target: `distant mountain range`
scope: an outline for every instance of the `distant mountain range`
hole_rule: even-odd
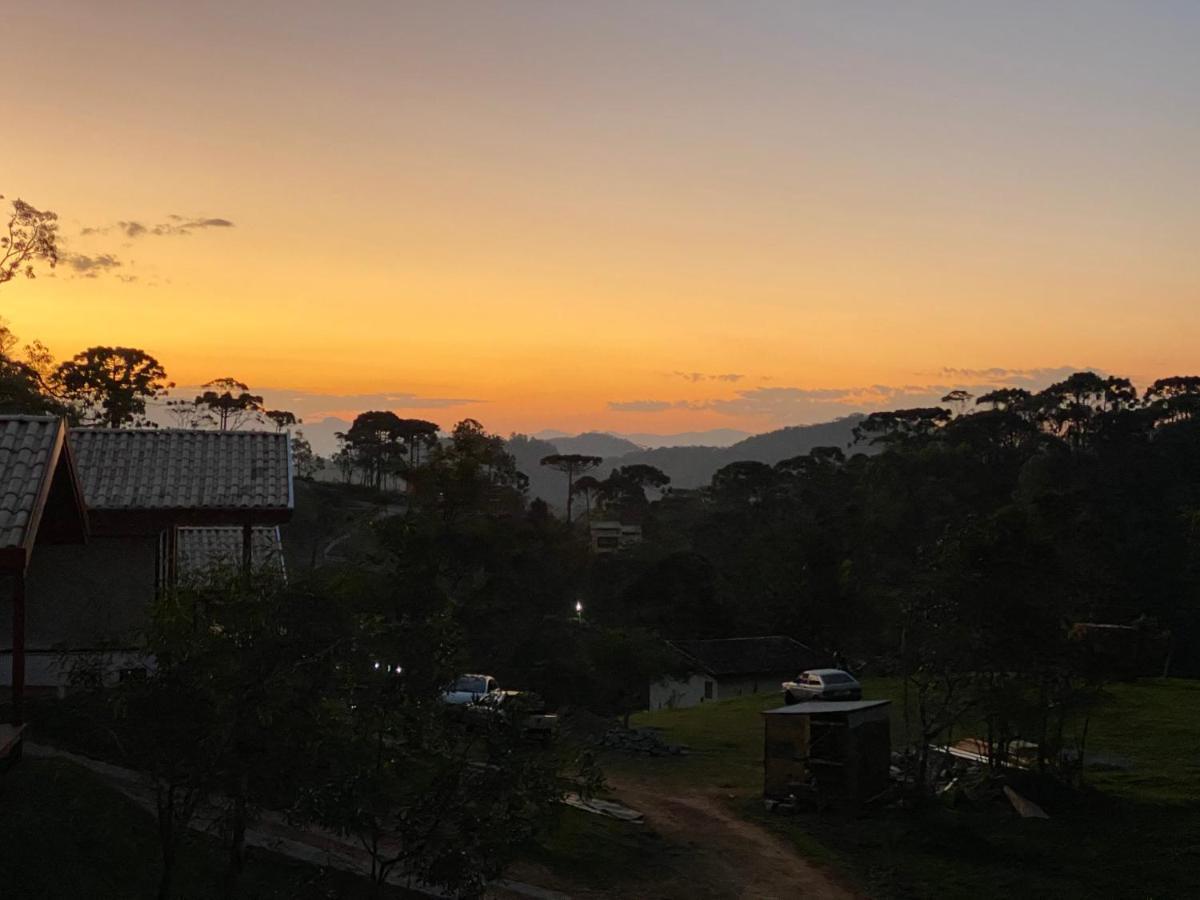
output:
[[[694,431],[670,434],[603,432],[593,432],[572,436],[565,432],[554,430],[543,430],[531,436],[559,445],[563,440],[576,441],[595,436],[622,439],[636,449],[664,447],[693,446],[727,447],[752,436],[750,432],[734,429],[721,428],[702,431]],[[563,452],[594,453],[590,450],[566,450],[561,448]]]
[[[713,429],[671,434],[590,432],[576,435],[554,430],[546,430],[535,433],[533,437],[554,444],[558,452],[605,456],[616,456],[649,448],[684,446],[726,447],[750,437],[750,433],[735,429]],[[340,418],[328,417],[323,419],[303,422],[299,427],[318,454],[327,457],[337,450],[335,434],[349,430],[351,422]]]
[[[821,424],[788,427],[749,437],[727,446],[673,446],[639,447],[626,437],[602,433],[547,438],[518,436],[507,445],[517,459],[518,466],[530,479],[530,496],[538,496],[557,507],[565,505],[565,475],[540,466],[540,459],[554,453],[578,453],[603,457],[603,462],[595,472],[596,477],[603,478],[615,467],[639,463],[653,465],[671,477],[673,488],[693,488],[707,485],[717,470],[734,461],[758,461],[770,464],[808,452],[819,446],[837,446],[847,450],[853,441],[852,429],[864,416],[857,414]]]
[[[653,465],[670,475],[674,488],[693,488],[707,485],[716,471],[730,462],[752,460],[770,464],[805,453],[818,446],[836,446],[846,449],[853,442],[852,429],[863,416],[856,414],[826,423],[788,427],[756,435],[729,429],[671,435],[588,433],[569,435],[560,432],[544,431],[532,436],[517,435],[507,443],[520,468],[530,479],[530,497],[540,497],[559,509],[565,504],[565,475],[540,465],[541,458],[556,453],[570,453],[602,457],[603,462],[594,473],[597,478],[605,478],[613,468],[638,463]],[[301,429],[319,454],[329,456],[336,448],[335,433],[349,429],[350,422],[330,416],[322,420],[303,424]],[[687,443],[712,436],[714,444]],[[664,445],[660,441],[679,439],[679,445]],[[731,438],[740,438],[723,445],[714,442]]]

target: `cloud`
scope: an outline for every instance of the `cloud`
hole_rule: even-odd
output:
[[[959,381],[965,381],[996,386],[1034,386],[1040,388],[1064,379],[1077,371],[1094,371],[1102,375],[1101,370],[1090,367],[1059,366],[1058,367],[1024,368],[1010,368],[996,367],[979,369],[944,367],[935,374],[939,377]]]
[[[176,214],[166,216],[167,221],[149,225],[135,220],[119,220],[114,224],[99,226],[86,226],[81,229],[80,236],[86,236],[100,234],[107,234],[115,230],[119,231],[131,240],[148,235],[159,236],[173,236],[188,235],[195,231],[216,228],[227,228],[236,227],[230,219],[222,217],[187,217]]]
[[[1072,366],[1023,369],[992,368],[988,369],[966,369],[944,368],[937,371],[938,381],[897,385],[875,384],[831,388],[760,387],[737,390],[732,396],[698,400],[658,400],[614,401],[607,404],[610,410],[620,412],[658,413],[673,409],[708,411],[727,416],[757,418],[775,426],[821,422],[856,413],[902,408],[940,405],[943,396],[954,390],[964,390],[976,397],[1000,386],[1015,386],[1038,391],[1082,369]]]
[[[121,267],[122,263],[114,256],[110,254],[100,254],[93,256],[75,253],[69,253],[62,256],[60,260],[80,277],[93,278],[117,268]]]
[[[669,401],[639,400],[637,401],[610,401],[607,405],[609,410],[619,412],[635,412],[648,413],[659,412],[676,407],[678,403]]]
[[[215,228],[229,228],[234,227],[234,223],[227,218],[186,218],[172,214],[168,218],[172,221],[168,223],[153,226],[150,230],[153,235],[186,235],[196,230]]]
[[[675,371],[672,374],[692,383],[696,383],[704,381],[716,381],[733,383],[742,380],[745,376],[738,373],[732,373],[714,374],[698,372],[691,372]]]
[[[482,404],[487,401],[471,398],[428,397],[405,392],[366,394],[319,394],[300,392],[287,393],[270,391],[281,396],[281,402],[288,401],[295,406],[322,405],[328,408],[347,409],[438,409],[464,405]]]
[[[368,410],[436,410],[464,406],[484,404],[486,400],[472,398],[428,396],[407,392],[389,392],[346,394],[332,394],[311,392],[285,388],[261,388],[251,384],[253,393],[263,395],[265,404],[270,408],[287,409],[302,417],[321,417],[328,416],[353,418],[357,413]],[[174,391],[176,395],[190,399],[200,392],[197,386],[183,386]]]

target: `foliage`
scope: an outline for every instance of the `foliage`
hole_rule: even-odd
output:
[[[293,412],[285,410],[262,410],[262,416],[274,425],[277,432],[280,432],[302,423]]]
[[[39,210],[19,198],[12,201],[12,209],[5,233],[0,234],[0,284],[4,284],[22,274],[29,278],[35,278],[35,263],[44,263],[53,270],[58,260],[57,240],[58,218],[55,212]]]
[[[159,873],[146,861],[154,859],[158,842],[153,818],[101,777],[65,760],[34,758],[29,754],[0,781],[0,802],[5,812],[0,818],[0,871],[6,896],[37,898],[153,898]],[[320,869],[257,848],[248,860],[240,884],[240,896],[266,900],[327,900],[332,897],[364,896],[369,884],[360,876],[330,868]],[[183,900],[205,900],[221,894],[226,858],[216,839],[194,832],[181,843],[175,895]],[[394,898],[419,896],[397,888],[387,893]]]
[[[53,387],[65,401],[74,407],[85,422],[116,428],[127,426],[145,426],[150,424],[145,415],[147,401],[164,396],[173,385],[167,381],[166,372],[156,358],[137,348],[96,346],[76,354],[71,360],[61,363],[53,374]]]
[[[302,432],[298,431],[290,437],[295,473],[298,478],[305,479],[311,479],[324,468],[324,461],[314,453],[310,443],[304,436]]]
[[[234,430],[249,421],[258,419],[259,414],[263,411],[263,396],[250,394],[248,385],[230,377],[222,377],[201,385],[206,390],[195,398],[193,403],[196,408],[205,412],[216,425],[219,430]]]
[[[67,411],[50,393],[47,380],[52,369],[52,361],[46,348],[36,340],[26,346],[23,359],[17,353],[18,339],[4,322],[0,319],[0,412],[33,415],[53,414],[62,415]]]
[[[566,517],[568,522],[573,521],[572,512],[575,478],[599,466],[603,461],[600,457],[581,454],[562,454],[557,453],[548,455],[541,459],[540,465],[552,468],[567,475],[567,488]]]
[[[293,753],[316,718],[315,703],[332,676],[337,651],[353,638],[339,607],[309,590],[286,589],[274,574],[213,571],[161,596],[154,602],[144,650],[155,661],[144,679],[126,680],[107,698],[115,709],[116,735],[125,764],[150,774],[155,784],[163,869],[160,897],[171,896],[177,850],[198,806],[216,796],[225,807],[223,834],[228,854],[227,893],[231,893],[244,864],[244,834],[255,809],[263,805],[286,806],[298,763]]]
[[[347,432],[336,434],[341,447],[334,458],[348,482],[356,469],[361,471],[364,484],[370,484],[380,490],[384,489],[390,479],[393,483],[400,478],[406,478],[422,464],[422,451],[427,454],[438,446],[438,427],[435,423],[416,419],[404,419],[389,411],[368,411],[358,414]]]

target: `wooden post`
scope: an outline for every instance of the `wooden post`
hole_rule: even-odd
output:
[[[173,592],[178,584],[178,528],[173,522],[167,529],[165,534],[166,542],[166,578],[168,590]]]
[[[252,525],[248,522],[243,525],[242,540],[242,562],[243,574],[248,582],[252,573]]]
[[[15,582],[13,593],[12,677],[13,725],[23,725],[23,700],[25,680],[25,580],[24,571],[14,574]]]

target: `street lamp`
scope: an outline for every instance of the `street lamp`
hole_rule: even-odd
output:
[[[577,619],[580,623],[582,620],[582,616],[583,606],[582,602],[577,600],[575,604],[575,608]]]

